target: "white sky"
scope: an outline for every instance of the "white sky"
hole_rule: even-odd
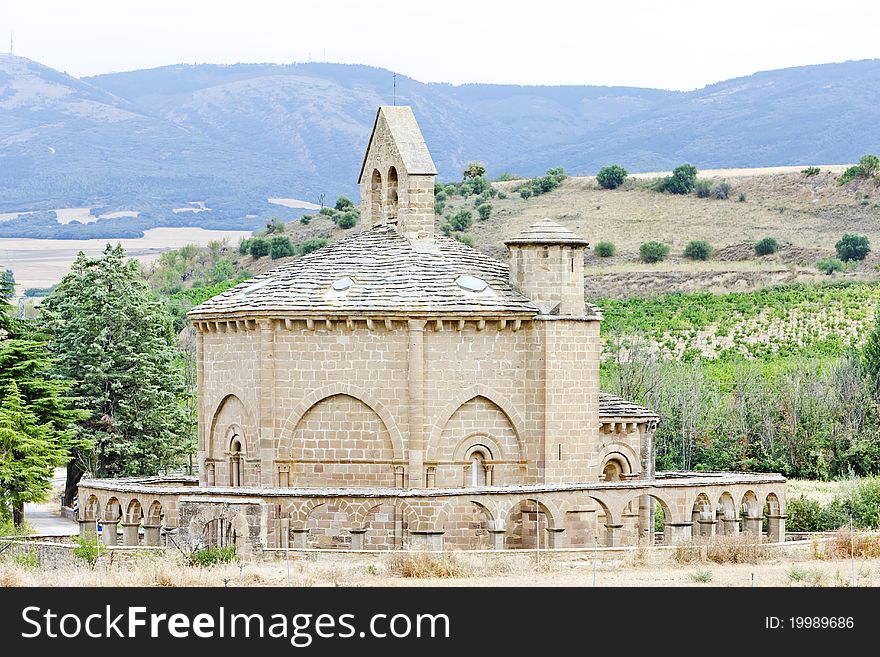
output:
[[[173,0],[0,0],[0,51],[7,51],[10,31],[14,31],[15,53],[78,76],[180,63],[292,62],[325,61],[368,64],[387,68],[425,82],[484,82],[530,84],[595,84],[649,86],[684,90],[757,71],[800,65],[880,57],[880,1],[741,0],[710,3],[687,0],[522,1],[472,0]]]

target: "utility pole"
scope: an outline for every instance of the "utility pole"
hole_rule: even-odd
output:
[[[397,76],[396,72],[394,73],[393,74],[393,105],[396,106],[396,80]]]
[[[14,33],[12,30],[10,33],[10,46],[9,51],[10,55],[14,55]]]

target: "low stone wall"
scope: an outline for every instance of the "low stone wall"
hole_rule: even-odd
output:
[[[502,486],[435,489],[353,488],[240,488],[192,486],[191,482],[166,479],[85,480],[79,484],[81,533],[93,536],[96,520],[102,520],[107,545],[159,545],[163,531],[176,530],[175,543],[188,550],[202,546],[235,544],[242,554],[254,554],[268,548],[369,550],[374,549],[527,549],[609,547],[649,542],[658,516],[662,513],[663,543],[673,545],[716,534],[751,533],[758,540],[781,541],[785,535],[785,479],[778,475],[727,473],[664,473],[653,479],[602,483]],[[769,515],[768,527],[762,526],[765,506]]]

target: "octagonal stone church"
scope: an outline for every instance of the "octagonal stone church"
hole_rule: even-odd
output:
[[[82,481],[79,492],[82,533],[89,534],[101,518],[106,541],[130,543],[156,544],[174,532],[191,545],[236,543],[241,552],[293,549],[492,549],[614,546],[639,542],[678,542],[717,533],[749,532],[758,540],[784,540],[785,480],[781,476],[725,473],[655,473],[652,438],[659,418],[653,411],[599,391],[601,310],[584,299],[586,239],[545,218],[508,239],[509,265],[435,231],[434,192],[436,169],[410,107],[380,106],[359,175],[363,230],[236,286],[193,309],[189,315],[198,333],[199,477]],[[663,531],[655,534],[655,521],[662,509]]]

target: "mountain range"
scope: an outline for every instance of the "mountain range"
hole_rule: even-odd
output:
[[[667,170],[685,161],[702,168],[847,163],[880,148],[880,59],[767,71],[685,92],[627,87],[570,86],[456,85],[420,82],[370,66],[321,63],[292,64],[182,65],[77,78],[24,58],[0,54],[0,213],[43,211],[0,222],[0,236],[77,236],[86,231],[110,232],[195,222],[206,227],[252,227],[272,214],[298,213],[266,203],[269,196],[317,201],[323,193],[329,202],[339,194],[356,195],[356,177],[378,104],[411,104],[422,128],[442,180],[457,180],[468,160],[483,160],[492,176],[505,171],[529,177],[561,165],[571,174],[593,174],[603,165],[618,162],[631,171]],[[98,213],[137,209],[140,217],[103,219],[91,224],[54,225],[51,209],[86,206]],[[212,210],[201,213],[173,213],[173,207],[201,200]]]

